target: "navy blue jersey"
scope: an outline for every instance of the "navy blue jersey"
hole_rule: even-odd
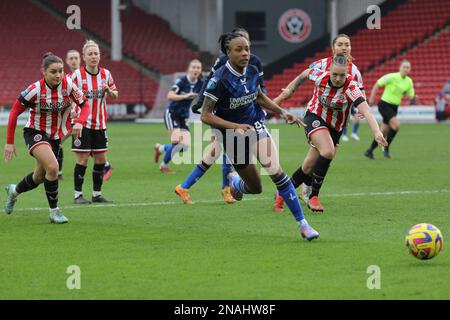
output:
[[[188,79],[187,75],[184,76],[177,79],[175,83],[172,87],[171,90],[178,94],[186,94],[192,92],[196,93],[200,93],[201,89],[203,85],[203,79],[198,79],[195,83],[191,83]],[[184,118],[189,118],[189,111],[190,105],[192,101],[191,99],[186,99],[182,100],[176,101],[171,101],[168,106],[169,111],[170,110],[171,114],[177,117]]]
[[[214,65],[211,70],[201,90],[198,102],[201,105],[203,102],[204,98],[203,94],[206,89],[206,85],[213,76],[216,70],[220,68],[225,65],[228,60],[228,56],[222,53],[216,60]],[[254,54],[250,54],[249,65],[252,65],[256,67],[260,76],[261,76],[261,89],[264,94],[266,94],[266,90],[265,85],[263,79],[263,74],[264,74],[261,62],[259,58],[255,55]]]
[[[256,103],[256,102],[262,79],[257,68],[253,65],[249,65],[244,70],[243,74],[240,74],[232,68],[228,60],[225,65],[216,70],[213,77],[208,82],[204,95],[216,101],[214,112],[215,115],[225,120],[237,123],[254,125],[256,121],[264,120],[265,116],[265,112]]]

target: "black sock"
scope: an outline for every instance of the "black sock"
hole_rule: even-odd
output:
[[[30,173],[30,174],[26,176],[18,183],[16,187],[16,191],[17,193],[21,193],[29,191],[36,188],[39,185],[35,183],[33,179],[33,173]]]
[[[203,161],[201,161],[201,163],[197,165],[199,169],[203,171],[204,172],[205,172],[212,166],[208,164]]]
[[[312,182],[312,175],[308,175],[304,180],[304,181],[303,183],[308,186],[311,186]]]
[[[398,131],[395,130],[391,128],[388,133],[386,139],[387,143],[388,141],[388,146],[384,148],[387,150],[389,150],[389,148],[394,138]]]
[[[57,207],[58,197],[58,180],[50,181],[45,178],[44,179],[44,186],[50,209],[53,209]]]
[[[378,146],[378,142],[377,144],[376,140],[373,140],[371,145],[369,149],[371,151],[369,152],[373,152]]]
[[[312,192],[310,196],[310,198],[314,196],[318,196],[321,187],[330,165],[332,159],[327,159],[323,157],[320,155],[316,163],[312,176]]]
[[[311,176],[306,174],[302,169],[302,167],[299,168],[299,169],[294,172],[291,178],[291,180],[295,188],[297,188],[303,183],[310,185],[311,183]]]
[[[84,180],[85,170],[86,172],[87,167],[79,164],[77,164],[75,165],[74,174],[74,187],[75,191],[80,192],[82,192],[82,187]]]
[[[63,161],[64,155],[62,146],[60,144],[58,153],[57,158],[57,159],[59,167],[59,172],[62,172],[63,165]]]
[[[101,187],[102,187],[104,171],[105,164],[94,164],[93,171],[92,176],[93,174],[93,191],[101,192]]]

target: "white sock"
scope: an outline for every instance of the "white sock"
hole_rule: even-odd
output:
[[[95,197],[100,196],[101,195],[101,191],[93,191],[93,195],[92,193],[93,197]]]
[[[59,207],[54,208],[52,209],[53,208],[49,208],[49,210],[50,212],[59,211]]]
[[[308,225],[308,223],[306,219],[303,219],[298,222],[299,226],[299,227],[303,227]]]
[[[166,167],[169,165],[167,164],[166,164],[163,160],[160,165],[160,167]]]
[[[84,195],[83,194],[82,192],[75,191],[75,196],[73,197],[78,198],[80,196]]]
[[[160,145],[159,150],[158,148],[159,152],[161,152],[161,153],[165,151],[164,145]]]

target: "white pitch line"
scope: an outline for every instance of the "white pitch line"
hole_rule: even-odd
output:
[[[379,196],[405,195],[424,194],[450,193],[450,189],[443,189],[439,190],[426,190],[428,191],[418,190],[401,191],[393,192],[375,192],[359,193],[337,194],[326,194],[323,198],[332,197],[356,197]],[[181,201],[168,201],[164,202],[154,202],[132,203],[120,203],[88,205],[75,205],[63,206],[60,208],[67,209],[82,209],[100,207],[134,207],[157,206],[180,205],[182,204]],[[250,198],[246,197],[241,201],[250,201],[273,200],[275,197],[266,197]],[[43,208],[36,207],[34,208],[19,208],[13,211],[39,211],[48,209],[47,207]],[[221,199],[217,199],[215,200],[197,200],[193,203],[221,203],[224,201]]]

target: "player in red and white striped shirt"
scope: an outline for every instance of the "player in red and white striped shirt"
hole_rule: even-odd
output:
[[[61,142],[59,150],[57,157],[59,169],[58,174],[58,179],[63,180],[62,172],[64,155],[62,145],[65,141],[71,134],[72,127],[74,119],[78,117],[78,113],[80,112],[79,108],[76,103],[73,103],[71,108],[67,108],[62,115],[62,123],[65,124],[61,126]],[[80,53],[76,50],[72,49],[67,52],[65,63],[70,67],[70,72],[65,76],[71,78],[72,73],[76,70],[80,68]]]
[[[76,152],[76,164],[74,172],[75,186],[75,203],[84,204],[90,202],[83,197],[82,188],[85,173],[90,153],[94,158],[93,179],[94,183],[93,190],[92,202],[110,202],[101,193],[104,171],[107,160],[108,141],[106,132],[107,120],[107,115],[106,98],[109,97],[115,100],[118,96],[118,92],[111,74],[106,68],[99,67],[100,57],[100,52],[98,44],[91,40],[88,40],[83,47],[82,54],[86,65],[72,73],[73,82],[78,85],[85,95],[91,106],[91,111],[88,117],[86,126],[83,130],[81,138],[72,140],[72,151]]]
[[[288,86],[274,101],[278,103],[292,96],[296,89],[308,79],[314,82],[314,91],[312,99],[309,101],[304,119],[306,135],[311,146],[307,158],[311,155],[317,159],[311,169],[307,170],[302,166],[293,174],[292,179],[294,186],[298,187],[305,178],[312,173],[312,191],[309,197],[308,206],[312,211],[324,211],[318,197],[320,189],[331,162],[335,155],[341,134],[347,123],[351,108],[353,104],[366,119],[376,141],[385,147],[387,143],[360,89],[358,84],[348,72],[348,58],[343,54],[334,55],[329,71],[323,71],[319,69],[306,69],[295,79]]]
[[[29,152],[36,160],[34,172],[28,175],[16,185],[12,184],[7,186],[7,198],[5,208],[6,214],[11,214],[18,195],[33,189],[43,182],[50,209],[50,220],[55,223],[64,223],[69,222],[57,206],[58,200],[58,166],[56,155],[59,150],[60,140],[62,136],[61,127],[65,125],[62,115],[70,108],[74,101],[81,109],[81,113],[73,126],[72,133],[75,138],[79,138],[84,124],[89,113],[89,105],[80,89],[73,83],[71,79],[64,76],[62,59],[48,52],[43,58],[41,71],[45,77],[34,83],[21,93],[15,102],[11,111],[8,122],[7,141],[4,151],[4,157],[6,161],[11,160],[16,152],[14,137],[18,116],[30,107],[29,117],[24,129],[24,136]]]
[[[359,83],[359,87],[365,96],[362,77],[360,72],[356,65],[353,62],[353,58],[351,55],[351,44],[349,36],[345,34],[338,34],[334,39],[331,46],[333,55],[341,53],[347,56],[349,62],[348,67],[348,74],[352,75],[354,80]],[[317,68],[322,70],[329,71],[331,63],[333,57],[329,57],[313,62],[308,68]],[[360,120],[356,112],[357,112],[356,108],[352,107],[351,113],[354,117],[351,138],[359,142],[359,137],[357,134],[359,127]],[[347,128],[344,128],[342,138],[343,141],[348,141],[347,132]]]
[[[315,69],[319,69],[325,71],[329,71],[334,54],[342,54],[346,56],[348,61],[348,67],[347,71],[349,75],[352,75],[354,81],[356,81],[364,97],[365,95],[361,73],[357,67],[353,62],[353,58],[351,55],[351,45],[349,36],[345,34],[338,34],[333,40],[331,46],[333,56],[318,60],[312,63],[308,68]],[[308,204],[310,195],[312,191],[311,186],[312,177],[308,175],[302,175],[297,178],[301,188],[301,197],[306,204]],[[318,158],[318,154],[312,149],[307,155],[300,169],[311,172]],[[358,141],[357,131],[359,127],[359,115],[357,109],[352,105],[351,111],[351,115],[354,115],[354,120],[352,138]],[[279,212],[283,210],[284,204],[283,198],[276,194],[274,209],[275,212]],[[344,127],[342,137],[343,141],[347,141],[348,139],[346,135],[346,127]],[[294,181],[294,186],[298,187],[295,182]]]

